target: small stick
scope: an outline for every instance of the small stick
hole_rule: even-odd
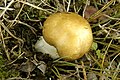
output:
[[[85,68],[83,61],[81,61],[82,65],[83,71],[84,80],[88,80],[87,79]]]
[[[15,0],[12,0],[7,6],[4,10],[0,15],[0,19],[2,17],[9,8],[14,1]]]

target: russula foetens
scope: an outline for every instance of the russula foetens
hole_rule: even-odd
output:
[[[56,48],[59,55],[61,57],[66,60],[75,60],[82,57],[83,55],[89,51],[93,41],[93,37],[91,28],[88,22],[84,18],[79,15],[75,13],[69,12],[66,13],[64,12],[60,13],[56,13],[49,16],[44,23],[43,28],[43,37],[48,44],[55,47]]]

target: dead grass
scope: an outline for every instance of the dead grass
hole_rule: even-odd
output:
[[[3,80],[37,80],[94,80],[120,80],[120,4],[119,0],[2,0],[0,3],[0,66],[0,79]],[[84,56],[83,58],[71,62],[67,62],[60,59],[54,60],[49,57],[49,55],[45,55],[41,53],[36,52],[34,48],[34,45],[38,39],[42,34],[41,32],[43,23],[47,17],[51,14],[58,12],[74,12],[79,14],[86,18],[89,21],[93,31],[94,39],[94,43],[91,49],[87,55],[87,57]]]

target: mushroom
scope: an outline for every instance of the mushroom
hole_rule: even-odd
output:
[[[79,15],[75,13],[69,12],[65,13],[67,12],[62,12],[60,13],[56,13],[49,16],[44,23],[43,28],[43,37],[48,44],[55,47],[60,57],[61,57],[65,60],[71,61],[69,60],[75,60],[82,57],[85,54],[90,50],[93,40],[93,37],[91,28],[87,20],[86,20],[82,17]]]

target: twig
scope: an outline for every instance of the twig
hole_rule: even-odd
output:
[[[1,25],[12,37],[22,42],[23,43],[25,42],[21,39],[13,35],[9,30],[4,24],[1,20],[0,22],[0,26]]]
[[[15,0],[11,0],[11,1],[8,5],[0,15],[0,19],[2,17],[9,8],[14,1]]]
[[[4,50],[8,59],[9,61],[10,59],[10,57],[7,49],[6,48],[5,42],[4,39],[1,28],[1,25],[0,28],[0,32],[1,38],[3,45]]]
[[[115,0],[112,0],[110,1],[106,4],[99,10],[89,18],[92,19],[96,18],[96,16],[98,16],[101,12],[107,8],[112,4],[113,4]]]
[[[55,10],[56,10],[56,8],[51,6],[43,1],[41,0],[42,3],[47,6]]]
[[[108,54],[108,50],[113,40],[113,37],[108,45],[106,50],[105,51],[102,62],[102,67],[103,69],[105,59],[106,57],[107,52]]]
[[[17,19],[22,11],[22,10],[24,6],[24,4],[23,4],[18,13],[14,20],[10,25],[10,27],[13,25],[15,20],[17,20]]]
[[[69,12],[69,11],[71,0],[69,0],[67,8],[67,12]]]
[[[31,31],[36,35],[35,31],[37,31],[35,28],[29,25],[28,24],[18,20],[9,20],[6,18],[4,18],[6,21],[14,23],[12,22],[14,22],[27,26],[29,28],[30,28]]]
[[[78,79],[79,80],[80,80],[79,68],[78,66],[75,66]],[[76,63],[78,63],[76,59],[75,62]]]
[[[105,14],[102,15],[112,20],[120,20],[120,18],[115,18]]]
[[[110,69],[111,67],[113,62],[116,58],[120,56],[120,53],[118,53],[112,60],[110,63],[109,67],[107,68]]]
[[[87,7],[90,3],[90,1],[86,0],[86,4],[83,11],[83,16],[82,14],[83,18]]]
[[[16,0],[19,2],[27,5],[35,8],[39,10],[46,11],[44,12],[52,13],[47,10],[34,5],[27,2],[20,0]]]
[[[84,80],[88,80],[87,79],[86,73],[83,61],[81,61],[82,65],[83,71]]]
[[[8,65],[12,64],[16,61],[24,54],[26,53],[24,52],[22,53],[14,60],[8,64],[6,65]]]
[[[26,23],[20,21],[16,21],[20,24],[22,24],[28,27],[28,29],[29,27],[31,31],[36,35],[35,31],[38,31],[36,29]]]
[[[4,10],[5,9],[7,8],[5,7],[0,7],[0,9]],[[14,10],[16,9],[10,8],[6,9],[9,10]]]

